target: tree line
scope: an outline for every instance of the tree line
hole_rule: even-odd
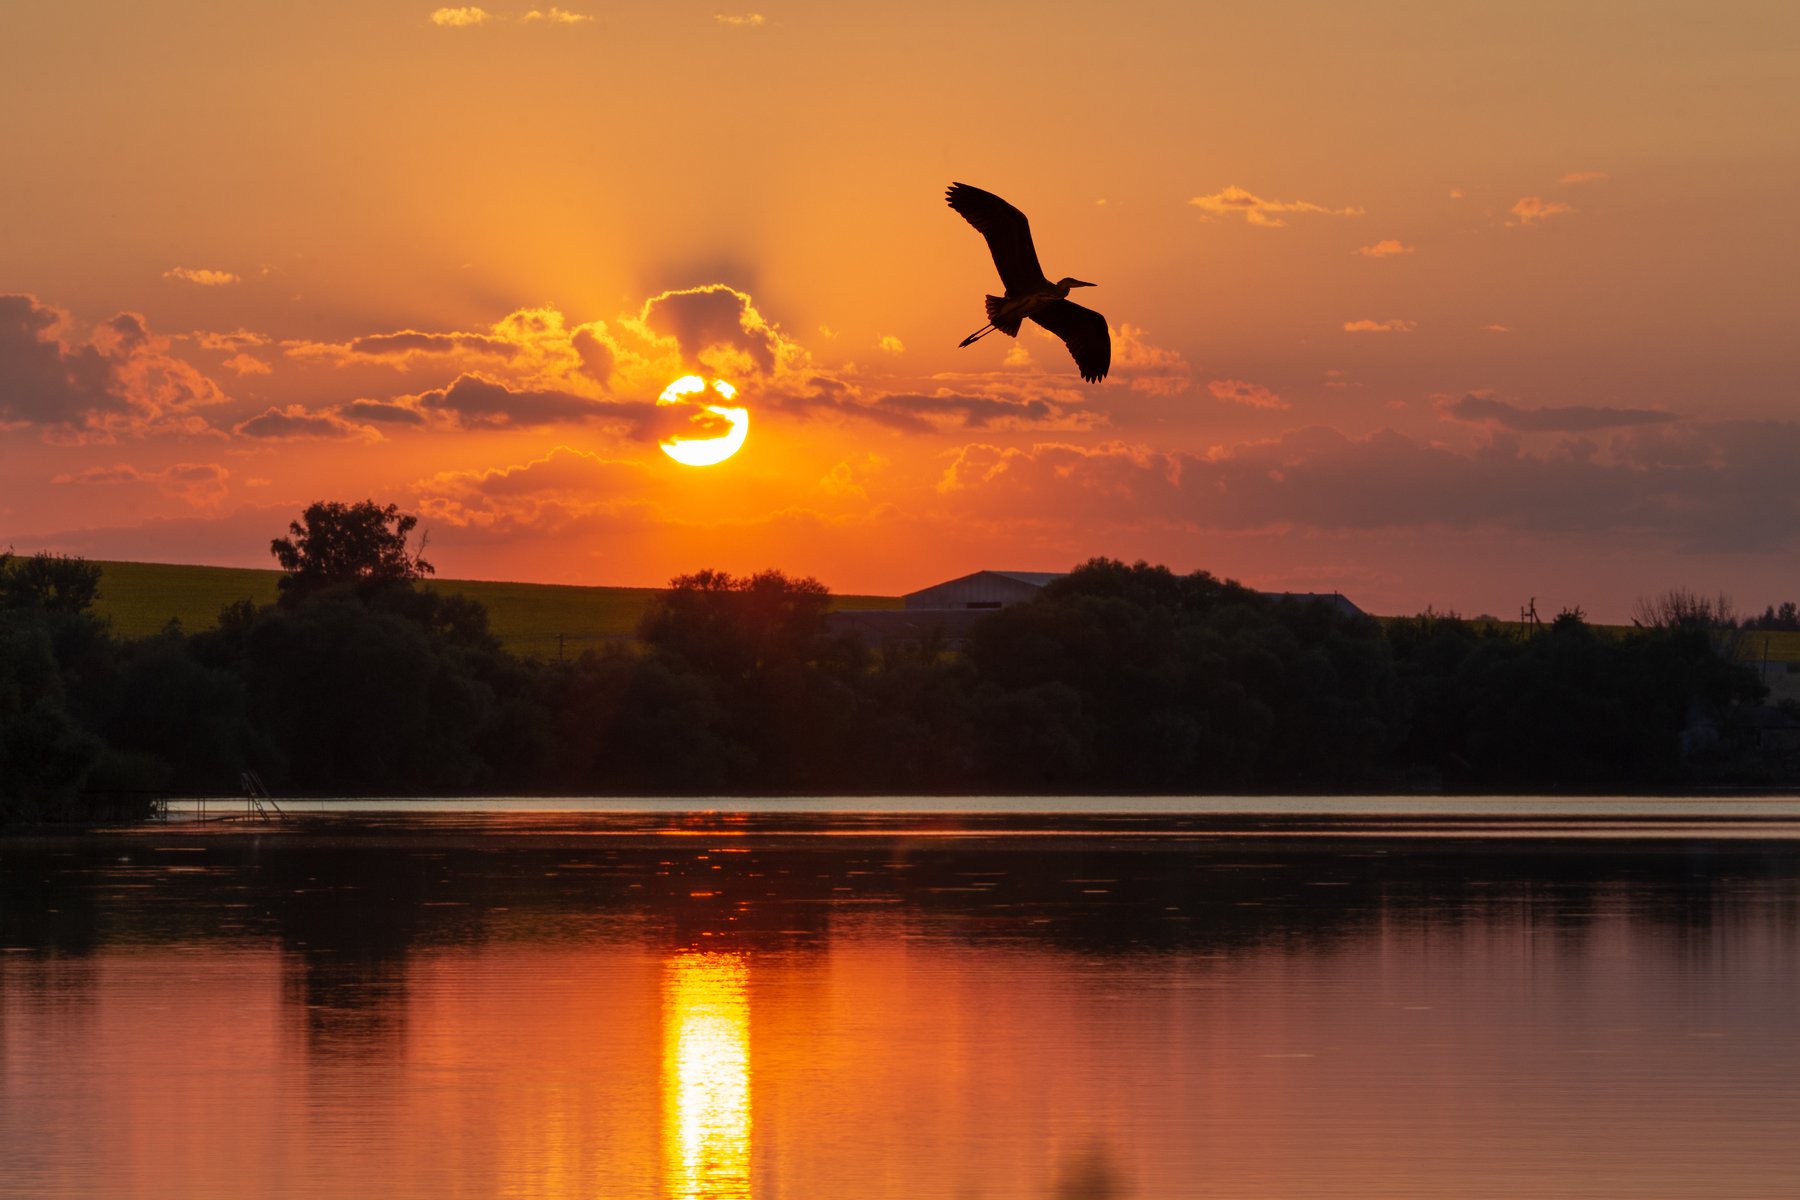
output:
[[[92,612],[100,571],[76,558],[0,556],[0,814],[14,820],[132,814],[153,795],[234,792],[242,771],[254,770],[276,794],[572,794],[1300,792],[1391,790],[1607,791],[1794,779],[1794,764],[1757,755],[1746,713],[1763,693],[1756,673],[1721,655],[1705,623],[1685,617],[1620,633],[1596,629],[1576,610],[1535,631],[1431,614],[1379,623],[1320,603],[1271,598],[1210,574],[1097,558],[1050,583],[1036,600],[990,613],[954,648],[928,639],[879,646],[831,630],[827,589],[773,570],[743,577],[707,570],[679,577],[649,606],[636,642],[553,663],[511,656],[499,644],[479,603],[415,586],[431,565],[407,547],[411,516],[370,503],[313,505],[270,549],[285,571],[276,605],[228,605],[216,628],[119,641]]]

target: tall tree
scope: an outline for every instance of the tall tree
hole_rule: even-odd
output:
[[[278,583],[283,602],[291,602],[327,588],[345,583],[410,581],[435,573],[433,566],[422,558],[423,540],[418,551],[409,550],[408,537],[419,521],[416,515],[401,513],[396,504],[382,506],[370,499],[353,504],[317,502],[305,509],[300,521],[289,523],[290,536],[271,540],[270,551],[287,574]]]

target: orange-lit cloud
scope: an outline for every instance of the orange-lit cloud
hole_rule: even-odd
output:
[[[270,345],[274,340],[267,335],[243,329],[230,332],[199,331],[189,336],[204,349],[219,352],[235,353]]]
[[[1371,245],[1360,247],[1358,253],[1366,257],[1381,258],[1413,254],[1416,250],[1415,246],[1405,244],[1396,239],[1384,239]]]
[[[432,23],[441,27],[458,28],[473,27],[494,19],[493,15],[478,7],[470,6],[442,7],[432,11],[429,18]]]
[[[1503,324],[1487,324],[1480,327],[1481,331],[1486,332],[1506,334],[1513,332],[1512,328]]]
[[[554,25],[576,25],[590,23],[595,20],[594,16],[572,12],[555,6],[546,11],[535,10],[529,11],[520,19],[525,22],[542,22]]]
[[[738,27],[754,27],[764,25],[767,20],[763,14],[755,12],[740,14],[732,14],[714,13],[714,21],[727,26]]]
[[[1343,323],[1342,329],[1348,333],[1409,333],[1416,330],[1418,322],[1408,319],[1396,318],[1380,321],[1367,318]]]
[[[904,353],[905,348],[904,343],[899,337],[891,335],[883,335],[876,346],[885,353],[894,354]]]
[[[273,368],[266,362],[246,353],[240,353],[224,361],[223,365],[240,375],[257,375],[272,374]]]
[[[176,279],[204,287],[218,287],[237,283],[241,281],[241,277],[231,272],[209,269],[196,269],[177,266],[164,272],[164,278]]]
[[[1565,185],[1579,185],[1606,181],[1610,177],[1607,171],[1594,170],[1568,172],[1558,181]]]
[[[1126,322],[1111,330],[1113,353],[1109,384],[1124,383],[1130,390],[1156,395],[1174,395],[1186,390],[1191,384],[1191,367],[1178,351],[1155,345],[1147,340],[1147,331]]]
[[[1538,224],[1555,216],[1575,211],[1571,205],[1558,201],[1547,201],[1537,196],[1526,196],[1517,201],[1510,210],[1515,220],[1508,222],[1509,226],[1520,227]]]
[[[1249,224],[1271,228],[1284,226],[1286,222],[1280,214],[1315,214],[1341,216],[1361,216],[1364,209],[1351,207],[1336,209],[1306,201],[1281,202],[1263,199],[1233,184],[1219,192],[1190,199],[1189,204],[1212,216],[1242,215]]]
[[[1216,399],[1257,408],[1284,410],[1292,407],[1272,390],[1263,385],[1235,379],[1211,380],[1207,385],[1208,390]]]

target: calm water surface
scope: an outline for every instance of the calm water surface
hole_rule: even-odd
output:
[[[593,803],[574,811],[311,812],[281,825],[196,821],[107,835],[0,838],[0,1196],[878,1198],[1732,1196],[1800,1195],[1800,814],[1792,801],[1579,810],[1472,802],[1454,810],[1140,803],[1108,816],[1045,804],[735,805],[735,812]]]

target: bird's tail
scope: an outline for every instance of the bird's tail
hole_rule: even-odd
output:
[[[1005,298],[989,295],[985,297],[987,315],[994,328],[1005,333],[1010,337],[1016,337],[1022,322],[1022,316],[1016,315],[1003,320],[999,315],[1000,311],[1005,302]]]
[[[1022,322],[1022,316],[1003,317],[999,314],[1006,298],[989,295],[985,297],[986,311],[990,322],[967,337],[959,344],[959,348],[965,347],[996,331],[1001,331],[1011,337],[1016,337]]]

